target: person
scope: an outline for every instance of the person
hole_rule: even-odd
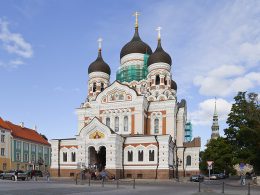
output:
[[[108,174],[104,171],[106,170],[102,170],[102,172],[100,174],[102,180],[104,181],[106,179],[107,175]]]
[[[18,170],[16,170],[14,175],[15,177],[15,181],[19,180],[18,179]]]
[[[48,170],[47,170],[46,174],[46,178],[49,183],[50,174]]]

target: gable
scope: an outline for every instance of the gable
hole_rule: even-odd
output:
[[[128,86],[120,83],[117,81],[116,81],[108,87],[102,92],[97,96],[96,100],[97,102],[102,104],[118,102],[123,102],[132,101],[136,99],[137,95],[136,91],[132,89]]]
[[[96,118],[93,118],[89,124],[81,129],[78,136],[83,137],[89,140],[97,140],[106,139],[112,135],[110,134],[115,134],[111,129],[102,123],[95,117]]]

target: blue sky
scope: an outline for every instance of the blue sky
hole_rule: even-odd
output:
[[[218,112],[220,116],[220,132],[223,136],[223,128],[234,97],[239,90],[253,91],[259,93],[260,85],[260,1],[241,0],[237,1],[216,0],[158,1],[101,1],[69,0],[65,1],[31,0],[2,0],[0,6],[0,116],[4,119],[17,123],[24,122],[25,126],[33,128],[36,124],[40,132],[46,135],[49,139],[72,137],[76,134],[77,122],[75,110],[86,98],[88,77],[87,73],[88,65],[97,57],[97,41],[98,37],[103,37],[103,57],[112,69],[111,82],[115,79],[115,73],[119,65],[119,56],[121,48],[132,38],[134,30],[134,18],[132,14],[136,11],[141,12],[139,23],[139,30],[141,38],[150,45],[154,51],[156,45],[156,27],[162,26],[162,43],[164,48],[171,56],[173,60],[172,70],[173,78],[178,83],[178,100],[185,98],[188,103],[188,117],[192,121],[194,130],[193,135],[202,137],[202,144],[205,144],[211,133],[211,124],[214,105],[214,97],[217,97]]]

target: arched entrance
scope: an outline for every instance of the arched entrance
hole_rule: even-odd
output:
[[[106,165],[106,148],[107,147],[103,146],[100,147],[98,153],[93,146],[91,146],[88,148],[89,154],[89,168],[94,169],[98,169],[100,171],[104,169],[105,169]]]

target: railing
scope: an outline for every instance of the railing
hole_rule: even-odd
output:
[[[94,186],[101,185],[99,186],[104,187],[106,185],[114,185],[117,189],[121,186],[123,185],[126,186],[131,186],[134,190],[136,187],[136,181],[134,177],[134,179],[130,179],[126,180],[127,179],[122,180],[118,179],[110,180],[109,179],[93,180],[89,177],[85,178],[86,179],[81,179],[80,174],[77,174],[75,178],[75,184],[78,185],[83,185]]]
[[[225,182],[216,182],[206,181],[202,182],[200,181],[198,185],[198,192],[202,192],[201,191],[203,185],[206,186],[211,186],[215,185],[214,186],[218,185],[221,186],[221,193],[224,194],[225,192],[225,187],[228,186],[230,187],[244,189],[246,192],[247,190],[247,195],[250,195],[251,193],[251,188],[259,188],[260,190],[260,186],[258,186],[249,182],[247,183],[249,184],[246,184],[236,185]]]

